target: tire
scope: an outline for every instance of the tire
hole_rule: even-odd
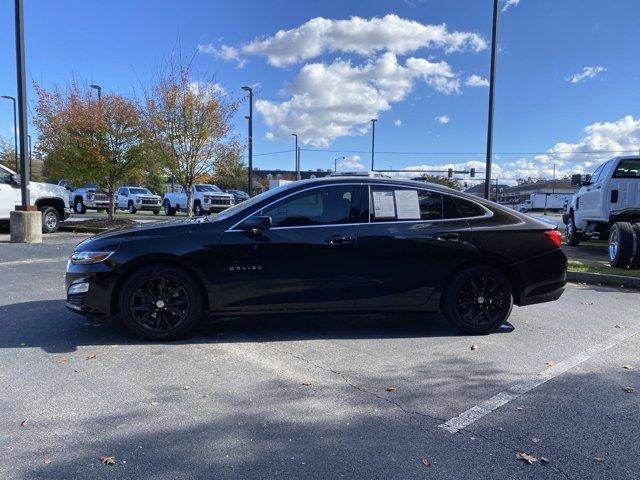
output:
[[[640,223],[633,223],[632,226],[632,231],[634,239],[633,252],[629,268],[636,269],[640,268]]]
[[[523,214],[527,213],[527,210],[525,208],[521,208],[520,211],[520,213],[524,213]]]
[[[194,215],[199,217],[200,216],[204,215],[204,210],[203,210],[201,205],[200,202],[194,202],[193,211]]]
[[[160,214],[160,210],[153,210],[153,214],[155,215],[159,215]]]
[[[566,225],[565,236],[567,245],[576,247],[579,246],[581,238],[580,235],[577,231],[573,214],[570,214]]]
[[[130,214],[136,214],[137,212],[137,210],[134,205],[133,202],[130,201],[128,204],[128,205],[127,209]]]
[[[74,203],[74,212],[77,214],[85,214],[87,209],[86,208],[86,207],[81,199],[76,199]]]
[[[634,239],[633,230],[631,224],[627,222],[616,222],[611,228],[609,238],[609,244],[608,248],[609,260],[610,265],[615,268],[627,268],[631,262],[634,246]]]
[[[463,333],[475,335],[484,335],[495,331],[509,318],[513,305],[512,284],[500,270],[490,266],[479,265],[466,268],[455,275],[444,292],[442,303],[442,312],[446,319]]]
[[[120,289],[118,301],[119,311],[124,324],[134,335],[149,340],[160,341],[177,339],[186,336],[201,318],[204,310],[204,298],[200,287],[190,274],[179,268],[170,266],[151,265],[137,270],[126,280]]]
[[[165,215],[170,216],[174,216],[176,213],[176,209],[171,207],[169,200],[166,200],[165,199],[163,207],[164,206]]]
[[[42,229],[43,233],[52,233],[57,232],[60,220],[60,216],[57,210],[53,207],[42,207],[40,210],[42,214]]]

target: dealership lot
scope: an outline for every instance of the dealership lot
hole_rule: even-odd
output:
[[[85,235],[62,233],[46,236],[44,245],[9,245],[0,233],[0,377],[3,387],[0,403],[1,478],[392,478],[637,478],[640,390],[640,319],[636,314],[640,292],[572,284],[558,302],[515,309],[509,324],[496,334],[480,337],[461,336],[439,318],[405,315],[260,316],[201,326],[189,340],[165,344],[140,342],[132,339],[116,321],[85,320],[64,309],[63,273],[67,256]],[[529,465],[515,458],[518,451],[549,460]],[[116,465],[101,464],[101,456],[115,456]]]

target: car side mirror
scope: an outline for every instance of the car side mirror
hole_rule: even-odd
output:
[[[269,230],[272,225],[272,220],[270,216],[260,215],[253,215],[241,223],[237,228],[244,231],[262,231]]]
[[[11,184],[14,185],[20,185],[21,179],[20,175],[18,174],[11,174],[10,181]]]
[[[591,178],[592,178],[590,174],[586,174],[583,178],[581,185],[582,186],[586,186],[591,185]]]

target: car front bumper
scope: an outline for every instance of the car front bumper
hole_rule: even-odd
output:
[[[68,262],[67,271],[65,278],[66,307],[70,310],[76,313],[88,315],[102,315],[111,316],[113,309],[111,302],[112,295],[115,282],[114,273],[109,270],[105,270],[100,264],[92,265],[74,265]],[[78,293],[69,293],[69,290],[72,285],[77,286],[81,284],[86,284],[86,291]]]

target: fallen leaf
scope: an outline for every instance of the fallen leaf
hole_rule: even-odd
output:
[[[313,384],[310,382],[304,382],[300,385],[305,386],[310,386]]]
[[[430,460],[431,459],[426,458],[422,458],[421,461],[422,464],[428,467],[430,467],[432,464]]]
[[[633,367],[630,365],[623,365],[622,368],[627,370],[631,370]]]
[[[619,324],[617,324],[616,323],[615,328],[621,329],[625,327],[624,326]]]
[[[98,358],[96,354],[93,354],[88,356],[87,355],[86,360],[90,360]]]
[[[113,456],[101,456],[100,459],[101,463],[108,465],[115,465],[116,463],[116,458]]]
[[[158,405],[158,402],[155,401],[151,401],[150,404],[151,405],[153,406]]]
[[[385,390],[387,392],[391,392],[396,391],[396,388],[392,386],[388,386],[390,387],[386,387]]]
[[[602,457],[594,457],[594,460],[598,463],[602,463],[604,462],[604,458]]]
[[[624,391],[628,393],[633,393],[637,390],[635,388],[631,386],[626,386],[628,387],[624,387]]]
[[[515,408],[519,411],[523,411],[524,409],[525,408],[520,406]]]
[[[528,321],[526,320],[522,322],[522,325],[527,325],[528,323]]]
[[[29,419],[23,419],[25,420],[21,421],[20,426],[23,427],[27,427],[28,425],[28,423]]]
[[[531,465],[539,460],[535,457],[526,453],[522,452],[518,452],[517,451],[516,456],[517,459],[529,464],[530,465]]]
[[[189,386],[184,386],[184,388],[183,386],[184,390],[189,390],[192,388]]]
[[[540,459],[539,459],[541,463],[549,464],[547,463],[551,462],[545,457],[540,457]]]
[[[47,458],[46,457],[43,461],[44,464],[47,465],[51,463],[51,460]]]
[[[538,443],[540,442],[540,439],[535,437],[533,439],[532,437],[532,442],[537,444]]]
[[[593,302],[583,301],[585,302],[581,302],[585,305],[593,305]]]
[[[478,345],[474,344],[473,343],[470,347],[471,350],[477,350],[479,348]]]
[[[209,395],[208,394],[204,394],[203,397],[203,398],[207,398]]]
[[[555,362],[549,361],[544,363],[546,364],[544,365],[547,365],[549,367],[553,367],[557,364]]]
[[[60,364],[64,364],[68,363],[69,360],[68,357],[64,356],[60,356],[62,357],[58,357],[56,361]]]

